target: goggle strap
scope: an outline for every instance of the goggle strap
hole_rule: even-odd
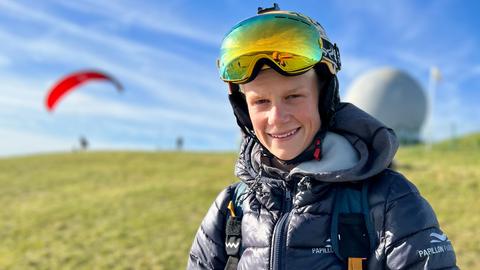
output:
[[[321,38],[322,44],[323,45],[322,50],[324,54],[324,58],[325,57],[335,64],[337,71],[341,69],[341,64],[339,50],[335,42],[333,45],[330,41],[329,41],[323,38]]]

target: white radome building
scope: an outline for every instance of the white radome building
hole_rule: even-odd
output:
[[[394,68],[387,67],[369,71],[355,79],[349,88],[347,94],[345,101],[352,103],[372,115],[385,124],[393,129],[402,143],[415,143],[421,141],[421,132],[427,116],[427,97],[426,93],[415,79],[405,72]]]

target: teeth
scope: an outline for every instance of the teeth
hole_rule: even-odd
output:
[[[285,134],[281,134],[277,135],[271,134],[270,135],[275,138],[285,138],[292,135],[296,133],[297,129],[295,129]]]

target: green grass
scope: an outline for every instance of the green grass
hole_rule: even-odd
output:
[[[71,153],[0,160],[0,240],[0,269],[181,269],[185,267],[188,250],[200,221],[219,190],[233,181],[234,154],[164,153]]]
[[[436,145],[429,151],[422,146],[408,147],[400,149],[397,158],[399,165],[399,170],[416,184],[422,194],[433,206],[443,230],[446,232],[456,251],[458,264],[463,269],[480,269],[480,262],[478,258],[480,251],[480,237],[479,233],[480,219],[480,205],[478,201],[480,193],[480,133],[460,139],[443,143]]]
[[[232,153],[155,153],[133,152],[87,152],[80,153],[56,154],[0,159],[0,269],[184,269],[189,249],[198,225],[218,192],[227,185],[235,181],[233,170],[236,155]],[[441,224],[453,243],[457,253],[459,267],[463,269],[480,269],[480,262],[475,258],[480,252],[480,237],[477,229],[480,224],[480,210],[476,198],[480,193],[480,153],[480,136],[473,136],[450,143],[436,145],[430,152],[419,146],[401,149],[397,157],[400,171],[413,181],[435,209]]]

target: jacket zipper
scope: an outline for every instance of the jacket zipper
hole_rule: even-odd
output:
[[[280,270],[284,268],[283,262],[281,261],[285,258],[286,248],[286,238],[287,234],[286,230],[291,216],[292,202],[292,193],[287,186],[285,193],[285,203],[284,210],[283,214],[280,219],[277,223],[274,229],[273,234],[272,246],[270,262],[270,270]],[[294,185],[295,190],[296,185]]]

